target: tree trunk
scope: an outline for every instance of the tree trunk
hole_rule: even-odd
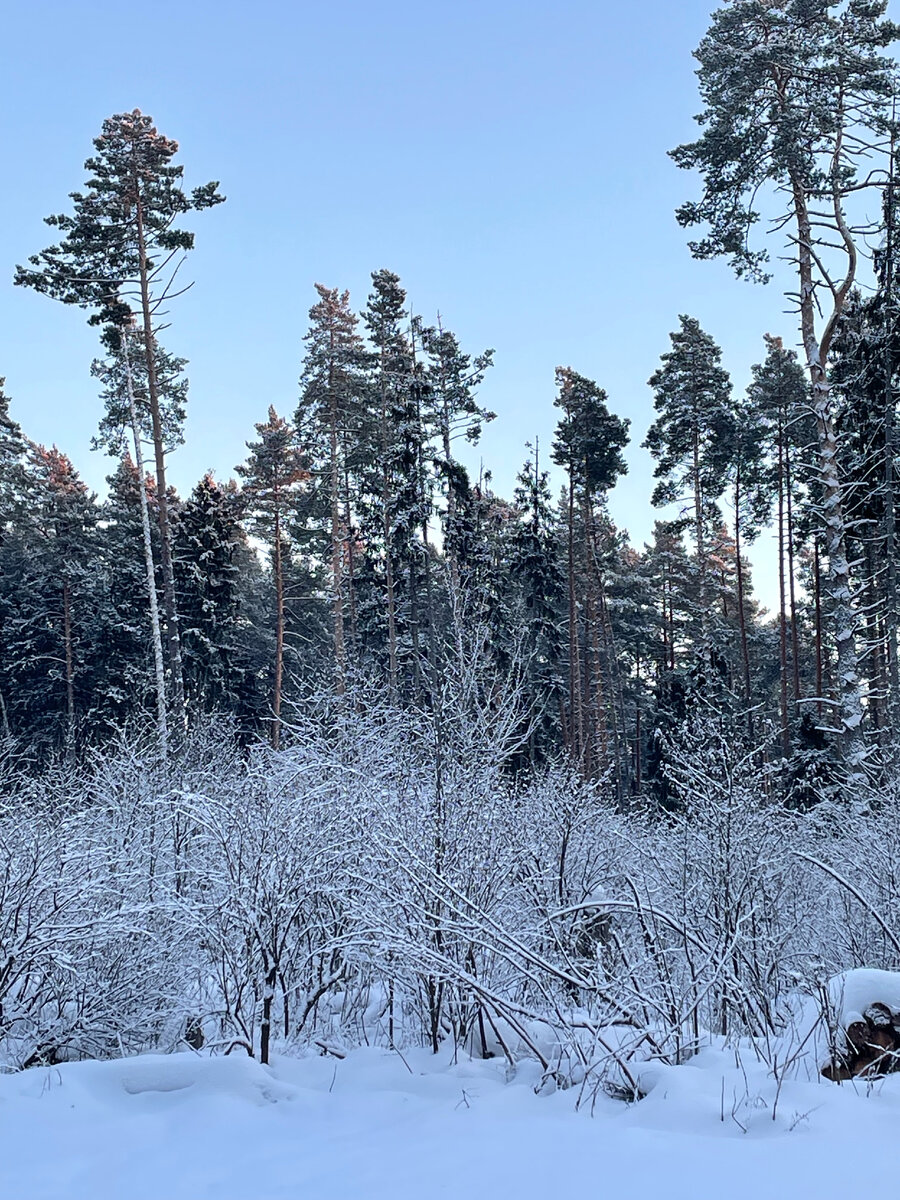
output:
[[[635,741],[634,764],[634,786],[635,794],[640,795],[642,784],[642,716],[640,698],[640,693],[638,690],[635,706]],[[641,656],[637,653],[635,663],[636,679],[640,682]]]
[[[168,738],[165,675],[153,552],[140,428],[134,394],[127,338],[129,333],[126,329],[121,336],[126,379],[126,384],[138,482],[142,530],[155,674],[157,705],[157,736],[162,758],[167,756]]]
[[[606,712],[607,705],[603,680],[598,625],[597,572],[595,563],[592,559],[593,537],[593,516],[590,499],[585,491],[582,503],[582,517],[584,525],[585,618],[586,725],[585,744],[586,772],[592,775],[598,766],[605,767],[610,761]],[[616,768],[617,792],[618,792],[618,772]]]
[[[698,599],[699,597],[702,653],[706,652],[707,613],[706,558],[703,531],[703,506],[699,457],[699,433],[695,424],[693,436],[693,482],[695,517],[695,538],[699,579]]]
[[[272,1008],[277,974],[276,967],[273,965],[266,970],[264,984],[263,1007],[260,1036],[260,1064],[269,1065],[272,1013]]]
[[[822,717],[824,704],[823,632],[821,600],[821,575],[818,538],[814,538],[814,593],[815,617],[816,671],[817,716],[820,721]]]
[[[68,579],[64,577],[63,584],[63,616],[66,680],[67,713],[66,754],[67,758],[71,758],[74,753],[75,727],[74,669],[72,639],[71,600],[70,585]]]
[[[382,481],[382,516],[385,558],[385,575],[387,608],[389,669],[389,688],[391,701],[396,701],[398,692],[397,639],[395,586],[393,567],[393,534],[391,523],[390,503],[391,495],[388,457],[390,449],[388,439],[388,415],[386,387],[384,376],[384,365],[382,360],[381,375],[381,423]]]
[[[779,589],[779,651],[780,673],[780,712],[783,756],[788,759],[791,751],[788,708],[788,680],[785,577],[784,562],[784,433],[783,426],[779,422],[778,439],[778,469],[777,473],[778,495],[778,567]]]
[[[344,534],[341,528],[340,509],[341,474],[338,447],[338,421],[337,400],[333,379],[333,366],[329,364],[329,395],[330,399],[329,422],[330,460],[330,504],[332,552],[331,556],[332,578],[332,602],[336,689],[338,695],[344,695],[346,684],[346,656],[344,636],[343,595],[343,572]]]
[[[891,261],[886,287],[887,309],[884,334],[885,346],[884,381],[885,424],[884,485],[886,590],[885,602],[886,652],[888,672],[888,702],[889,726],[896,737],[900,729],[900,665],[898,661],[898,613],[896,511],[894,463],[896,453],[893,372],[891,344],[894,333],[893,286]],[[893,205],[891,202],[887,256],[892,259],[892,242],[890,235],[893,223]]]
[[[819,476],[823,493],[823,519],[826,555],[828,560],[828,592],[837,664],[838,729],[842,754],[853,778],[862,775],[866,751],[861,729],[863,714],[856,645],[856,623],[846,542],[843,490],[838,470],[838,443],[831,412],[830,389],[826,364],[830,340],[855,276],[856,250],[840,211],[839,201],[835,198],[835,218],[843,235],[848,259],[848,270],[839,290],[834,292],[834,306],[821,343],[817,340],[815,329],[817,296],[813,283],[813,228],[802,181],[794,178],[792,184],[794,210],[797,226],[797,257],[799,276],[799,302],[803,342],[813,391],[813,409],[817,431]]]
[[[743,567],[741,547],[741,489],[740,467],[738,466],[735,482],[735,555],[737,579],[737,595],[739,626],[741,645],[745,702],[747,706],[747,718],[749,739],[752,745],[754,737],[754,727],[751,698],[750,660],[747,635],[743,580]]]
[[[349,473],[345,462],[343,483],[344,491],[344,522],[347,539],[347,579],[350,625],[351,650],[354,657],[354,662],[358,663],[359,648],[355,582],[355,533],[352,521],[352,511],[350,497]]]
[[[836,648],[837,682],[841,737],[844,757],[853,772],[861,769],[866,754],[861,727],[863,717],[856,645],[856,614],[853,607],[849,563],[847,559],[842,489],[837,466],[837,442],[830,411],[830,391],[824,367],[820,364],[813,364],[815,410],[819,439],[820,468],[824,497],[826,552],[828,559],[828,589]]]
[[[574,515],[574,481],[570,468],[569,479],[568,510],[568,602],[569,628],[569,667],[570,755],[580,768],[583,764],[584,749],[581,695],[581,678],[575,582]]]
[[[273,559],[276,594],[276,647],[273,704],[272,749],[278,750],[280,745],[281,709],[283,678],[284,626],[284,590],[279,491],[277,483],[274,490],[275,511],[274,518],[274,548]]]
[[[790,449],[789,439],[785,433],[784,444],[785,488],[786,502],[788,574],[788,586],[790,613],[792,671],[794,712],[799,715],[799,707],[802,696],[800,676],[799,634],[798,629],[795,587],[794,543],[792,484]]]
[[[156,345],[153,331],[146,247],[144,234],[142,205],[139,186],[136,190],[136,226],[140,266],[140,287],[149,401],[154,449],[160,534],[161,563],[163,575],[167,642],[174,708],[180,725],[186,717],[181,653],[172,554],[171,520],[169,515],[163,438],[156,364]]]

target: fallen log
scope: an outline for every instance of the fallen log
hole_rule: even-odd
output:
[[[823,1077],[835,1082],[846,1081],[855,1078],[874,1079],[900,1070],[900,1012],[881,1002],[875,1002],[868,1006],[862,1016],[850,1022],[843,1031],[846,1046],[835,1049],[832,1059],[820,1070]]]

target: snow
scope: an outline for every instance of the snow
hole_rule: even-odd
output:
[[[852,1023],[862,1020],[867,1009],[876,1003],[883,1004],[893,1012],[900,1012],[900,973],[867,968],[850,970],[835,976],[829,983],[829,1002],[838,1026],[845,1029]]]
[[[688,1200],[838,1197],[885,1194],[896,1172],[895,1130],[900,1113],[900,1076],[861,1086],[827,1084],[794,1068],[782,1082],[751,1050],[709,1048],[681,1067],[645,1067],[646,1098],[632,1105],[601,1096],[594,1103],[573,1089],[545,1094],[537,1067],[524,1063],[511,1074],[502,1060],[453,1062],[449,1052],[435,1057],[423,1051],[354,1050],[343,1061],[328,1057],[278,1058],[270,1069],[237,1054],[218,1058],[188,1054],[81,1063],[0,1076],[0,1196],[21,1200],[280,1200],[312,1196],[319,1200],[421,1200],[421,1196],[537,1200],[556,1195],[612,1195],[628,1200]],[[865,1002],[872,979],[858,978],[843,993],[855,1004]]]

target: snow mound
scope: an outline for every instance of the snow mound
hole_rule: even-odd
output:
[[[829,1003],[838,1028],[845,1029],[855,1022],[863,1020],[867,1011],[875,1004],[884,1005],[893,1012],[900,1012],[900,973],[876,969],[860,968],[843,972],[830,980],[828,987]]]
[[[748,1045],[709,1047],[682,1066],[646,1065],[642,1079],[647,1099],[629,1105],[600,1094],[576,1111],[578,1088],[537,1096],[542,1074],[533,1063],[509,1070],[502,1060],[455,1059],[451,1052],[352,1050],[344,1057],[277,1057],[271,1069],[239,1055],[220,1058],[186,1054],[79,1063],[0,1076],[0,1198],[16,1200],[273,1200],[314,1196],[318,1200],[421,1200],[422,1196],[464,1196],[469,1200],[546,1200],[547,1196],[599,1191],[631,1200],[757,1200],[761,1197],[830,1200],[887,1195],[896,1170],[895,1130],[900,1116],[900,1074],[869,1085],[832,1086],[813,1076],[785,1078]]]
[[[244,1055],[213,1057],[188,1054],[149,1055],[104,1062],[86,1062],[67,1064],[58,1068],[38,1068],[4,1078],[0,1101],[12,1091],[29,1098],[59,1096],[70,1103],[112,1105],[120,1109],[129,1099],[163,1097],[201,1103],[216,1098],[261,1105],[295,1099],[298,1089],[275,1078],[271,1070]]]

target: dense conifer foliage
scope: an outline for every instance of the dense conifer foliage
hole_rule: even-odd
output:
[[[120,461],[104,498],[89,495],[63,451],[32,445],[0,398],[0,497],[2,524],[0,703],[4,730],[35,764],[82,756],[128,722],[154,715],[161,751],[211,713],[230,719],[241,739],[289,737],[296,706],[318,694],[362,712],[382,692],[395,705],[434,709],[451,658],[474,627],[482,631],[490,673],[484,701],[512,680],[525,691],[524,745],[508,769],[532,773],[566,761],[585,780],[605,781],[621,805],[668,801],[667,765],[687,714],[700,710],[732,722],[750,750],[763,752],[773,795],[814,800],[860,764],[876,780],[892,760],[898,684],[894,458],[895,391],[893,158],[881,179],[882,213],[875,293],[846,292],[827,330],[827,407],[816,370],[809,384],[794,353],[766,334],[745,395],[736,394],[713,336],[684,315],[651,379],[657,417],[643,436],[655,462],[660,521],[652,544],[636,548],[610,518],[605,498],[624,472],[630,425],[601,386],[567,365],[556,372],[557,427],[550,447],[532,446],[511,498],[495,495],[488,470],[474,480],[458,457],[458,439],[476,442],[491,414],[477,398],[493,352],[470,353],[440,319],[433,325],[411,309],[398,275],[378,269],[360,314],[346,291],[318,284],[307,331],[298,330],[299,392],[292,417],[247,413],[257,432],[231,483],[207,476],[183,499],[166,483],[166,461],[182,442],[188,391],[184,359],[164,349],[157,335],[173,267],[194,242],[179,219],[221,200],[214,184],[186,192],[175,144],[138,111],[105,121],[72,215],[48,218],[65,236],[17,271],[16,282],[86,308],[103,331],[104,356],[91,366],[105,407],[95,443]],[[726,100],[738,83],[770,104],[769,131],[737,128],[773,160],[756,181],[792,179],[818,204],[830,185],[820,161],[832,132],[819,111],[830,91],[808,98],[818,157],[795,160],[785,147],[781,91],[793,75],[766,91],[767,48],[741,68],[739,47],[798,18],[790,5],[731,5],[715,17],[722,30],[699,50],[701,86],[710,106],[704,137],[675,156],[744,198],[747,180],[727,174]],[[882,121],[888,61],[879,57],[877,12],[846,26],[822,6],[813,23],[825,76],[834,38],[861,37],[859,120]],[[773,524],[778,563],[779,609],[769,614],[754,599],[747,548]],[[682,211],[683,221],[710,221],[715,237],[694,247],[701,256],[736,243],[726,221],[753,224],[752,211],[718,210],[720,191],[708,190],[707,199]],[[850,642],[859,694],[858,722],[848,724]],[[840,219],[853,159],[829,194]],[[825,442],[840,494],[822,471]]]

